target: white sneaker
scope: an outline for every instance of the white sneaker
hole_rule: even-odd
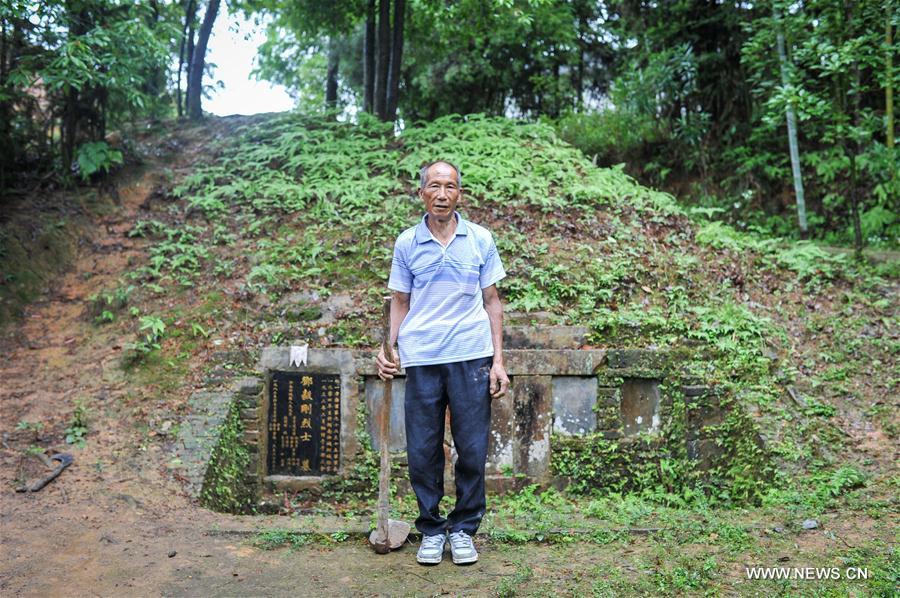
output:
[[[452,556],[454,564],[469,564],[478,561],[478,554],[474,546],[472,538],[464,531],[451,533],[449,537]]]
[[[417,562],[421,564],[439,564],[442,560],[445,545],[446,535],[442,533],[443,534],[427,535],[424,534],[417,555]]]

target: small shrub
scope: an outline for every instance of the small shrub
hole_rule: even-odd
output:
[[[74,411],[68,427],[64,430],[66,435],[65,440],[67,444],[73,444],[81,448],[85,447],[86,442],[85,438],[88,431],[88,425],[87,418],[88,410],[83,401],[76,401]]]
[[[86,143],[80,146],[77,151],[77,160],[79,174],[83,180],[87,180],[93,175],[99,172],[108,173],[111,167],[117,165],[121,165],[124,161],[122,152],[118,150],[110,148],[106,142],[100,141]]]

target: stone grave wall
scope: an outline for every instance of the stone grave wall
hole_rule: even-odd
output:
[[[671,399],[660,388],[672,374],[680,356],[654,349],[583,349],[585,328],[561,327],[507,327],[504,356],[511,383],[508,395],[492,402],[492,423],[486,479],[489,491],[503,491],[530,483],[564,485],[552,475],[553,438],[570,441],[598,433],[608,440],[627,444],[630,450],[659,446],[659,434],[672,411]],[[372,350],[309,349],[306,366],[290,364],[290,346],[265,348],[258,365],[259,378],[241,381],[230,396],[252,397],[256,406],[241,408],[242,446],[250,456],[244,482],[264,504],[284,492],[319,491],[325,481],[342,478],[363,454],[356,427],[363,424],[375,451],[380,451],[375,424],[382,404],[384,385],[377,377]],[[704,386],[687,386],[681,389],[686,402],[686,452],[701,467],[711,467],[718,455],[715,442],[704,429],[725,419],[716,393]],[[405,468],[404,394],[405,370],[393,382],[390,445],[395,467]],[[204,435],[207,447],[192,449],[196,462],[215,440],[214,421],[190,420],[193,436]],[[445,490],[452,496],[455,449],[447,424]],[[225,413],[228,391],[208,403],[216,405],[215,413]],[[204,474],[199,469],[192,477],[195,487]],[[367,417],[357,417],[362,408]]]

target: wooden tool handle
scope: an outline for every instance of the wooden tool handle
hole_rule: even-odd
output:
[[[378,543],[375,547],[377,552],[387,551],[389,531],[389,499],[390,459],[389,454],[390,420],[392,397],[392,379],[386,379],[383,386],[382,404],[378,415],[380,452],[380,466],[377,528]],[[382,345],[386,359],[393,361],[392,351],[390,345],[390,320],[391,298],[385,296],[383,304],[382,322],[383,338]]]
[[[390,340],[391,299],[392,298],[388,296],[383,298],[382,329],[382,334],[383,338],[382,343],[383,352],[389,361],[394,362]]]

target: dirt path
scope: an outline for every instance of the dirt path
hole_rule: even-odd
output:
[[[120,595],[124,593],[157,594],[168,584],[190,579],[188,560],[192,553],[207,554],[200,531],[214,526],[219,516],[194,506],[161,465],[167,460],[160,443],[147,443],[134,418],[142,392],[121,368],[122,343],[116,332],[93,326],[87,313],[89,295],[113,284],[141,252],[142,240],[123,235],[139,217],[146,217],[146,203],[160,183],[155,161],[119,185],[118,194],[121,205],[112,215],[98,219],[93,235],[82,246],[72,268],[47,295],[29,306],[22,321],[9,327],[0,342],[0,431],[3,435],[0,476],[0,524],[4,557],[0,566],[0,594],[9,595]],[[46,472],[37,460],[23,453],[33,443],[49,451],[72,452],[76,462],[56,480],[39,493],[14,493],[15,479],[21,473],[32,479]],[[87,445],[82,450],[64,443],[65,431],[78,398],[89,408],[90,428]],[[168,166],[187,167],[213,130],[192,137],[188,134],[172,147],[185,150]],[[217,566],[241,555],[241,550],[227,542],[211,543]],[[16,430],[17,422],[42,422],[37,441],[31,432]],[[167,557],[172,549],[180,551],[180,556]]]

